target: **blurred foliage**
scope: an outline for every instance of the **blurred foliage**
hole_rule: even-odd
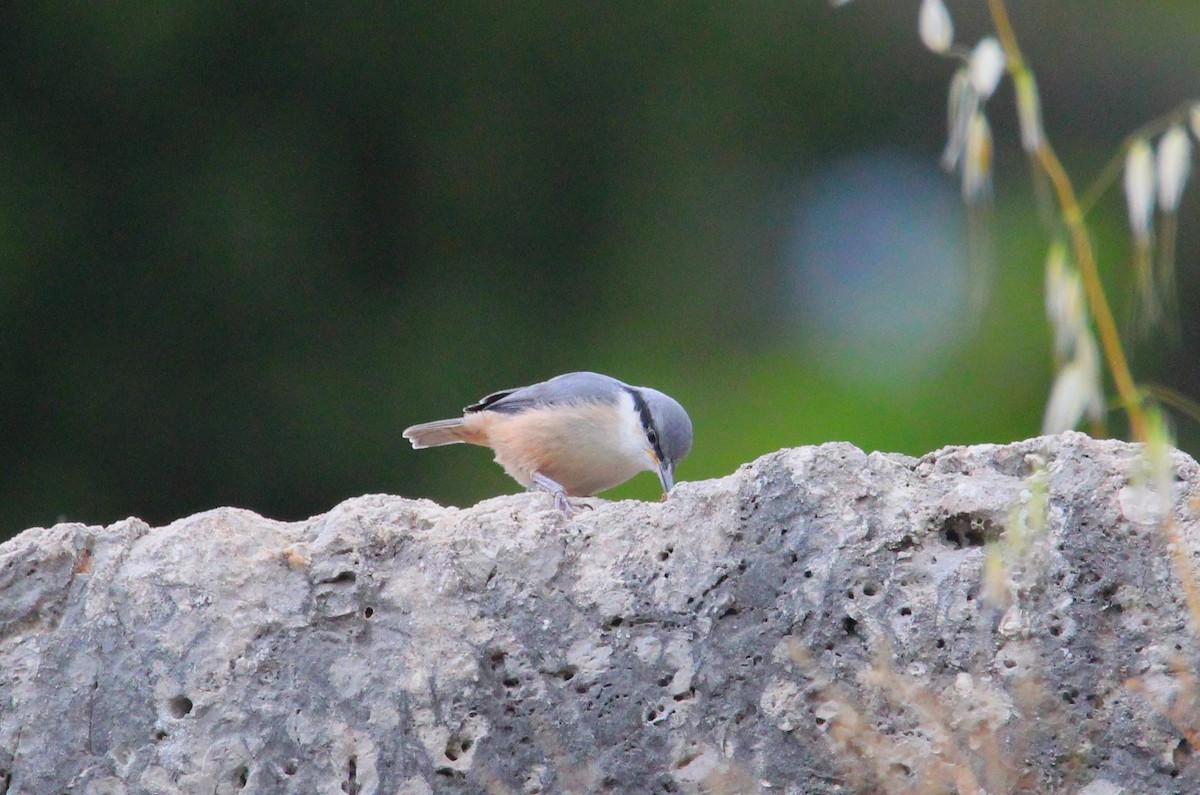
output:
[[[915,34],[916,3],[860,0],[836,13],[822,2],[692,3],[201,3],[13,4],[0,14],[0,439],[0,536],[63,518],[100,524],[133,514],[156,523],[228,503],[287,520],[321,512],[346,497],[377,490],[462,504],[517,488],[478,448],[412,452],[398,434],[408,424],[449,415],[484,393],[575,369],[594,369],[669,392],[691,410],[698,438],[680,479],[717,477],[772,449],[833,440],[916,455],[945,444],[1018,439],[1036,433],[1050,378],[1049,340],[1041,309],[1043,238],[1022,160],[1011,115],[994,114],[1001,157],[992,230],[995,284],[958,346],[920,371],[889,379],[847,379],[833,350],[801,334],[786,251],[804,184],[835,160],[866,149],[909,151],[936,167],[950,66],[925,54]],[[1200,78],[1200,7],[1192,1],[1079,0],[1049,4],[1013,2],[1014,21],[1041,82],[1048,130],[1082,185],[1136,124],[1197,93]],[[1200,396],[1194,300],[1200,219],[1193,190],[1184,199],[1179,250],[1181,339],[1146,343],[1133,362],[1142,378]],[[1128,284],[1120,196],[1111,197],[1096,228],[1109,282],[1119,296]],[[951,3],[962,39],[983,31],[979,8]],[[649,473],[608,496],[657,497]],[[1200,434],[1182,422],[1183,446],[1200,448]]]

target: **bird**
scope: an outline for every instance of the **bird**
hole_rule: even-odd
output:
[[[691,450],[693,439],[692,422],[680,403],[656,389],[629,385],[613,377],[593,372],[570,372],[532,385],[496,391],[465,407],[463,416],[413,425],[401,434],[417,449],[460,443],[490,447],[506,473],[527,489],[549,492],[557,509],[569,517],[573,512],[567,498],[592,496],[627,481],[642,471],[655,471],[662,486],[664,501],[674,484],[675,467]]]

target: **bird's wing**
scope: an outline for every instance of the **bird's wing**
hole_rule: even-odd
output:
[[[622,382],[608,376],[591,372],[572,372],[529,386],[497,391],[464,408],[465,413],[485,411],[495,411],[503,413],[518,413],[532,408],[567,403],[575,403],[587,400],[609,402],[615,401],[626,387]]]

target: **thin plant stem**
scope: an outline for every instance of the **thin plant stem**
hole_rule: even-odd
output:
[[[1096,323],[1097,330],[1120,400],[1128,415],[1131,433],[1139,442],[1147,439],[1145,418],[1139,394],[1132,377],[1119,337],[1116,325],[1103,288],[1087,227],[1073,184],[1044,133],[1032,156],[1045,172],[1053,185],[1071,241],[1073,253],[1084,283],[1089,306]],[[987,0],[999,40],[1005,52],[1009,70],[1016,79],[1023,79],[1028,72],[1009,18],[1004,0]]]

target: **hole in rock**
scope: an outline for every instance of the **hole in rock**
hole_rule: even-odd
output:
[[[988,519],[965,513],[960,513],[949,517],[942,522],[941,529],[941,534],[944,539],[956,548],[973,547],[983,546],[988,540],[993,540],[999,536],[999,529]]]
[[[170,699],[167,703],[169,714],[176,719],[181,719],[190,713],[193,708],[193,702],[187,697],[183,695],[179,695]]]
[[[357,780],[357,759],[355,755],[350,755],[347,764],[347,777],[340,788],[348,795],[356,795],[359,791],[359,784]]]
[[[1193,748],[1186,738],[1180,738],[1172,753],[1172,761],[1175,768],[1176,775],[1179,770],[1187,766],[1191,758],[1193,752]]]
[[[698,754],[693,752],[685,752],[673,763],[673,768],[677,770],[684,768],[690,764],[698,758]]]
[[[339,573],[336,576],[322,580],[322,583],[340,585],[349,585],[356,582],[356,575],[354,571],[347,570]]]
[[[444,753],[445,757],[452,762],[457,761],[473,747],[473,739],[468,736],[451,736],[448,741]]]
[[[235,786],[239,789],[245,788],[248,782],[248,768],[246,765],[242,765],[233,770],[233,779]]]

